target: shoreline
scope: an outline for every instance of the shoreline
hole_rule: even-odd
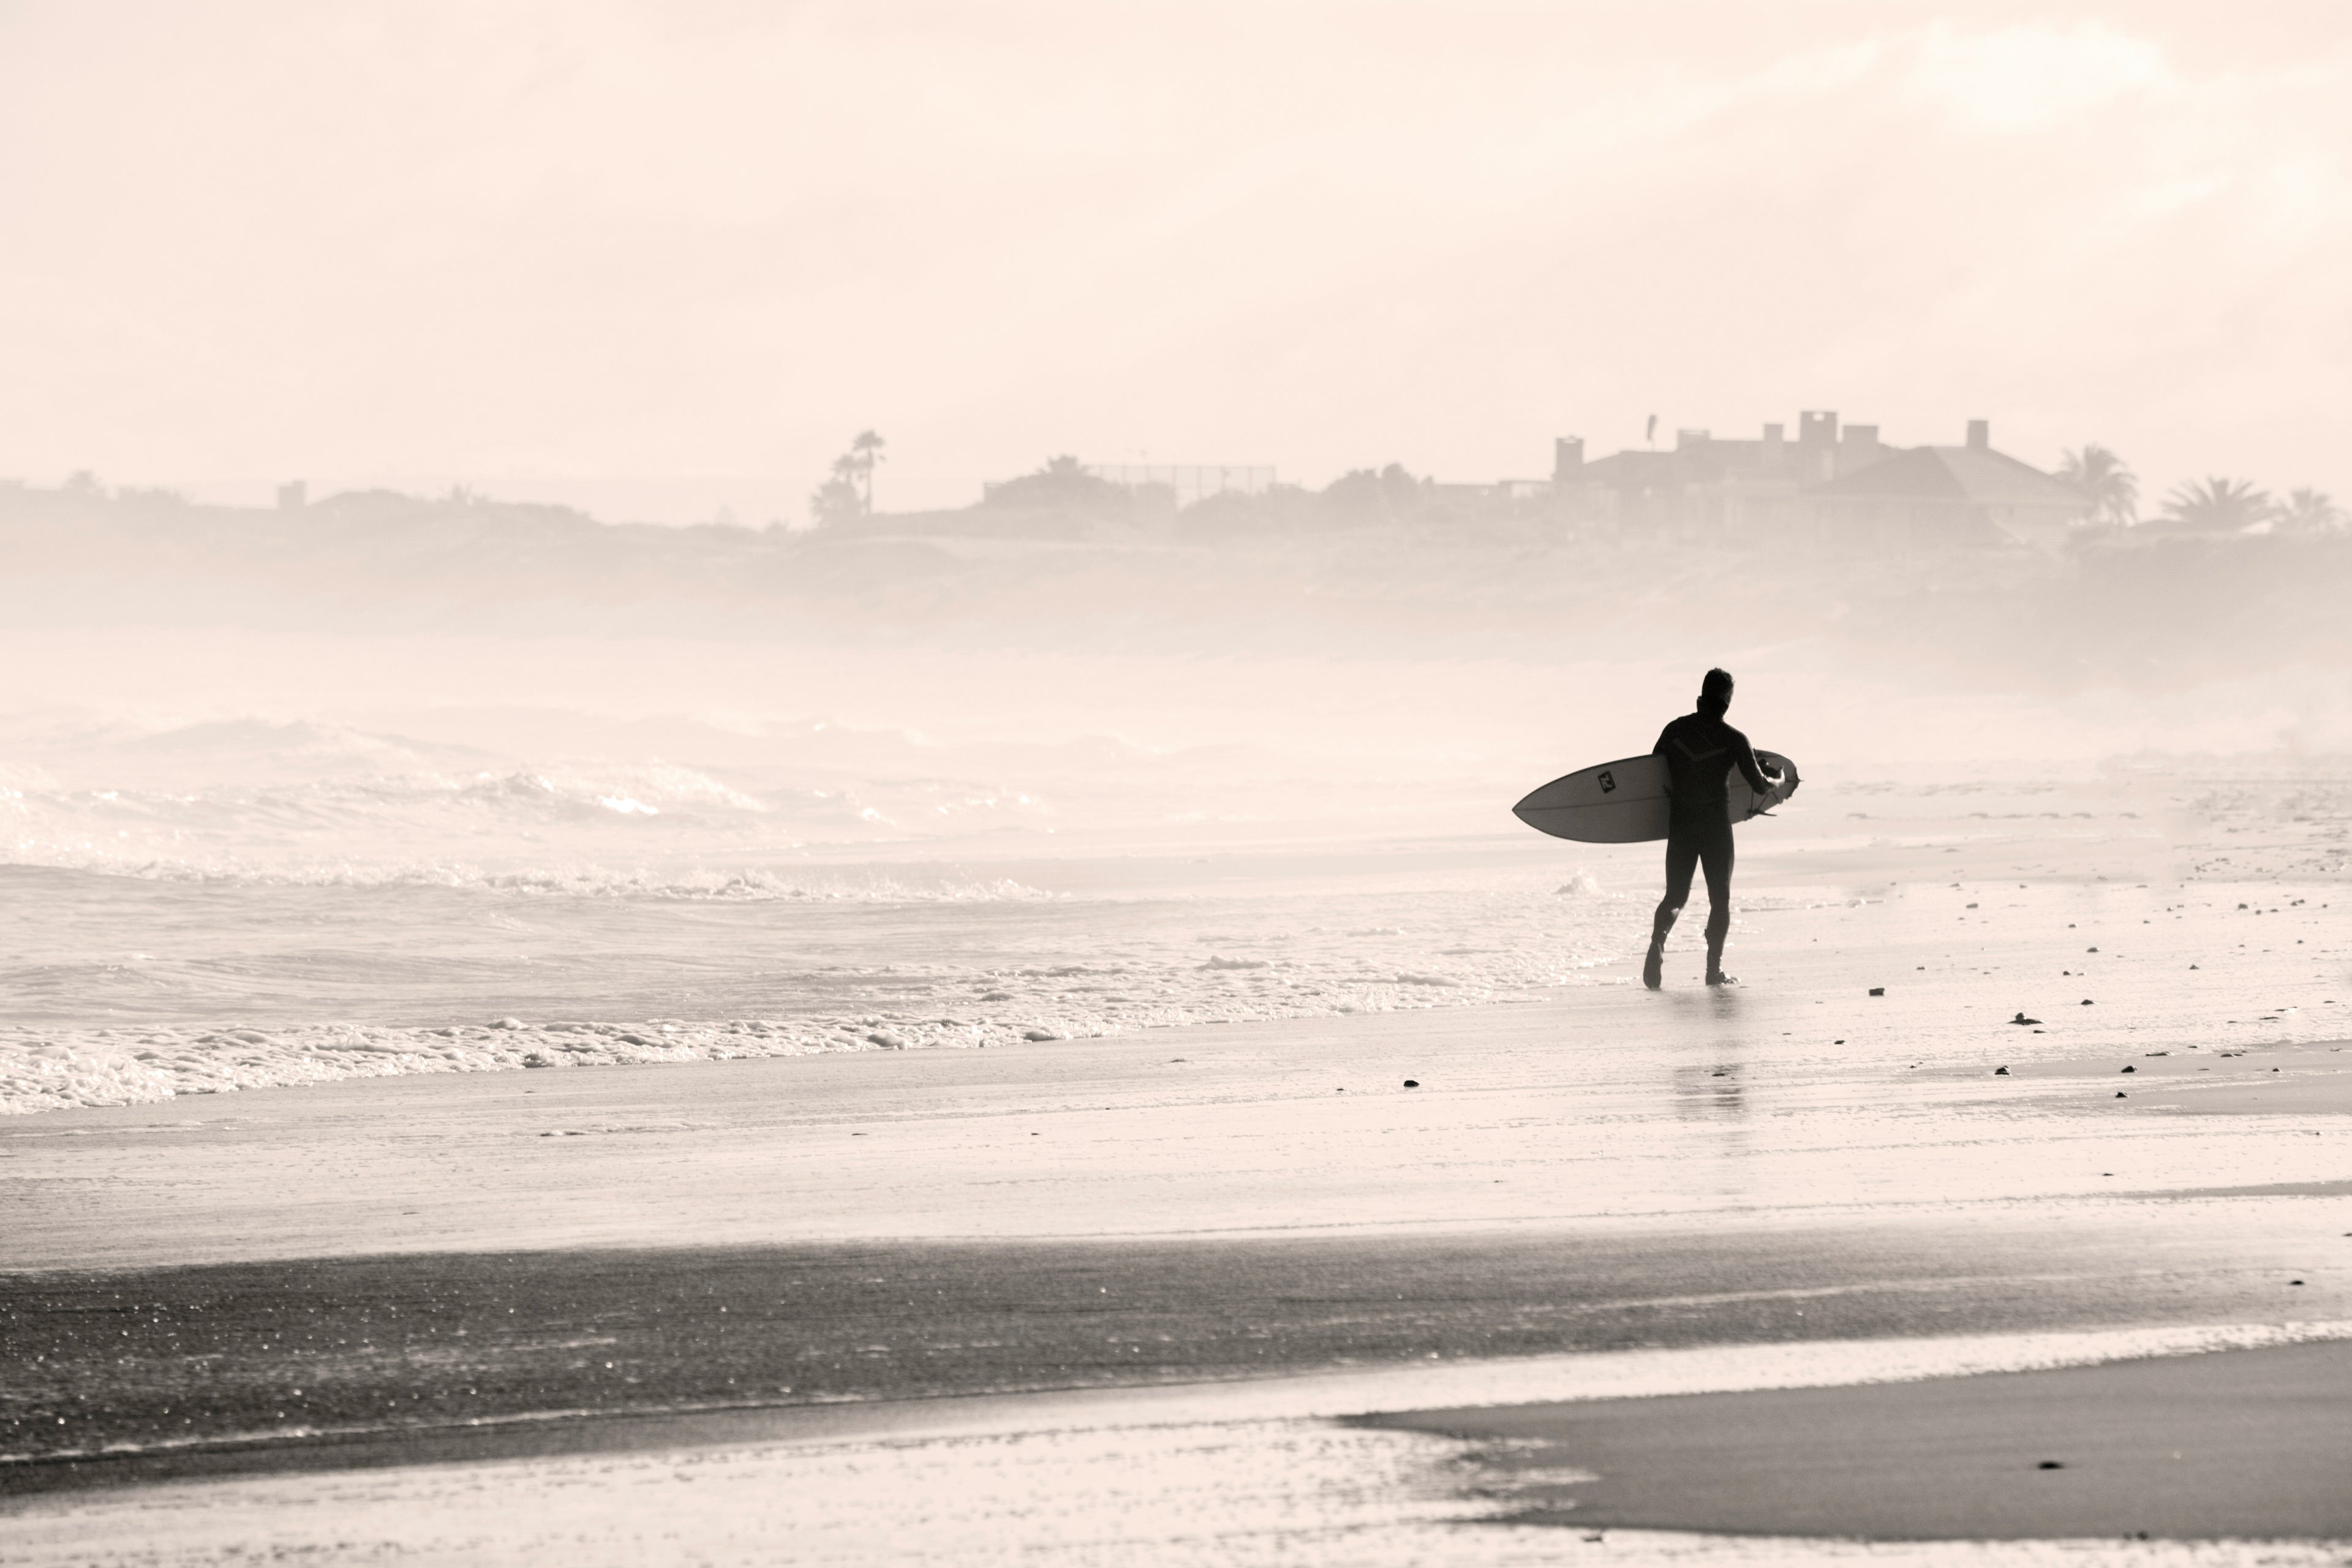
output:
[[[713,1530],[801,1528],[775,1488],[785,1472],[848,1498],[895,1465],[981,1500],[997,1466],[1076,1520],[1121,1506],[1120,1437],[955,1440],[877,1431],[960,1396],[1031,1423],[1074,1401],[1158,1412],[1155,1443],[1209,1455],[1264,1509],[1361,1507],[1394,1525],[1400,1497],[1446,1530],[1523,1530],[1463,1492],[1472,1445],[1414,1429],[1347,1429],[1265,1405],[1299,1376],[1372,1384],[1433,1369],[1485,1378],[1484,1405],[1518,1403],[1532,1357],[1834,1355],[1859,1342],[1927,1347],[1974,1335],[2158,1334],[2352,1321],[2352,1185],[2344,1168],[2352,1050],[2331,1048],[2341,1002],[2331,953],[2296,946],[2179,979],[2189,948],[2242,941],[2226,924],[2157,926],[2164,894],[2074,887],[2058,894],[1918,888],[1877,903],[1774,908],[1735,932],[1764,984],[1721,992],[1601,984],[1508,1005],[1338,1016],[960,1051],[890,1051],[619,1070],[414,1076],[0,1120],[0,1169],[12,1222],[0,1299],[48,1371],[16,1412],[53,1426],[79,1394],[108,1421],[48,1447],[161,1441],[191,1408],[217,1409],[207,1440],[268,1433],[246,1451],[102,1461],[0,1514],[15,1559],[65,1563],[84,1538],[129,1545],[183,1518],[182,1556],[381,1520],[387,1551],[421,1549],[457,1524],[545,1558],[583,1488],[708,1484]],[[679,1415],[737,1395],[750,1376],[807,1404]],[[830,1436],[732,1458],[701,1440],[764,1443],[795,1422]],[[877,1550],[847,1516],[817,1529],[852,1563]],[[584,1561],[641,1558],[618,1515]],[[315,1444],[292,1427],[376,1427]],[[2011,1025],[2021,1002],[2047,1032]]]
[[[37,1022],[0,1032],[0,1126],[18,1116],[167,1101],[172,1098],[427,1074],[938,1049],[1004,1048],[1037,1038],[1131,1038],[1254,1021],[1314,1025],[1338,1016],[1531,1004],[1633,983],[1656,879],[1654,846],[1562,846],[1520,833],[1304,847],[1290,855],[1154,856],[956,866],[966,879],[992,869],[1066,880],[1078,896],[1040,894],[1043,902],[870,904],[856,917],[947,921],[937,932],[909,928],[869,954],[880,967],[835,996],[802,952],[823,933],[768,929],[802,905],[533,895],[492,911],[445,910],[411,961],[431,983],[386,996],[305,972],[217,1014],[178,1011],[131,993],[84,1014],[28,995]],[[2179,863],[2191,849],[2126,813],[2084,838],[2027,837],[2008,818],[1864,819],[1871,833],[1850,835],[1822,820],[1755,835],[1743,861],[1734,947],[1780,947],[1785,925],[1817,926],[1823,910],[1955,886],[1956,934],[2012,946],[2020,936],[2064,940],[2045,917],[2096,896],[2111,914],[2135,888],[2165,926],[2187,909],[2221,949],[2242,935],[2317,937],[2311,957],[2324,955],[2330,878],[2294,884],[2308,899],[2283,899],[2278,880],[2219,881]],[[194,900],[177,923],[365,926],[361,908],[311,909],[335,889],[264,884],[142,886],[132,908],[69,909],[72,929],[168,948],[185,942],[150,902]],[[1263,878],[1280,868],[1316,871],[1318,911],[1334,917],[1402,873],[1401,894],[1432,901],[1402,922],[1419,935],[1369,926],[1299,962],[1284,931],[1254,929],[1218,900],[1276,891]],[[1043,928],[1118,888],[1105,909],[1160,908],[1148,953],[1118,959],[1111,984],[1054,979],[1089,964],[1086,932]],[[638,963],[681,921],[736,955],[717,990],[696,954],[662,956],[662,983],[608,987],[610,968],[581,960],[613,947]],[[908,994],[888,957],[947,939],[960,960]],[[451,933],[522,915],[530,925],[562,910],[576,922],[478,950]],[[1691,916],[1670,946],[1671,979],[1696,984],[1699,919]],[[1010,921],[1023,934],[1008,947],[972,946],[972,920]],[[2267,903],[2273,919],[2223,934],[2231,906]],[[1465,876],[1495,904],[1473,916],[1451,900]],[[478,893],[420,886],[401,896],[464,902]],[[278,961],[266,951],[221,954],[236,967]],[[1532,920],[1549,932],[1532,946],[1510,933]],[[287,1007],[304,987],[320,988],[316,1007]],[[1206,932],[1221,931],[1241,946],[1224,953]],[[188,976],[153,977],[159,997]],[[362,952],[381,932],[342,937]],[[1469,946],[1439,946],[1449,928]],[[2038,1016],[2059,1003],[2031,996]]]
[[[0,1176],[10,1194],[11,1239],[0,1278],[50,1268],[127,1268],[378,1254],[968,1239],[1699,1226],[2101,1200],[2130,1194],[2334,1192],[2341,1182],[2352,1047],[2289,1042],[2148,1057],[2156,1044],[2129,1021],[2106,1053],[2053,1039],[2037,1067],[1997,1022],[1923,1061],[1909,1020],[1952,1011],[1939,991],[1895,1005],[1793,984],[1787,993],[1654,994],[1613,986],[1532,1005],[1201,1027],[1165,1037],[1032,1043],[982,1052],[897,1052],[589,1071],[415,1076],[0,1121]],[[1835,1004],[1832,1028],[1870,1029],[1891,1044],[1838,1057],[1790,1037]]]

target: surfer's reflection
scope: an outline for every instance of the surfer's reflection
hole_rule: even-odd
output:
[[[1755,1134],[1751,1115],[1753,1108],[1739,1059],[1719,1056],[1714,1059],[1675,1068],[1671,1087],[1675,1120],[1689,1129],[1678,1154],[1687,1163],[1686,1178],[1696,1190],[1709,1190],[1718,1198],[1734,1199],[1747,1195],[1754,1173],[1749,1157]]]
[[[1717,1062],[1675,1068],[1672,1080],[1677,1119],[1694,1121],[1744,1117],[1748,1110],[1739,1063]]]
[[[1695,710],[1668,723],[1653,751],[1665,762],[1669,775],[1670,821],[1665,858],[1666,889],[1654,918],[1654,934],[1643,968],[1643,984],[1652,990],[1662,987],[1664,943],[1690,894],[1694,871],[1703,868],[1711,908],[1706,931],[1707,948],[1706,984],[1713,986],[1735,983],[1722,969],[1723,950],[1731,921],[1730,889],[1735,845],[1728,812],[1728,778],[1735,766],[1756,795],[1766,795],[1782,777],[1777,769],[1767,773],[1745,734],[1724,721],[1734,691],[1734,677],[1718,667],[1706,671]]]

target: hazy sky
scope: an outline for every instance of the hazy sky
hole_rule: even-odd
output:
[[[72,468],[223,495],[271,479],[457,481],[656,517],[795,515],[829,458],[861,426],[888,437],[883,506],[952,505],[1058,451],[1098,460],[1269,462],[1307,483],[1387,459],[1456,479],[1543,474],[1555,434],[1637,445],[1644,416],[1730,434],[1831,406],[1901,443],[1958,440],[1967,417],[1992,417],[1997,445],[2040,463],[2088,438],[2119,448],[2153,491],[2190,472],[2352,491],[2343,433],[2352,389],[2352,6],[2245,5],[1247,3],[462,4],[0,4],[0,473],[50,483]]]

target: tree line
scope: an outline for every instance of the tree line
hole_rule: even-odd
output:
[[[2167,531],[2210,535],[2273,533],[2310,535],[2345,529],[2352,518],[2326,494],[2311,487],[2297,488],[2278,498],[2249,479],[2221,476],[2182,481],[2166,495],[2153,521]],[[2064,453],[2057,477],[2083,491],[2092,503],[2093,521],[2122,529],[2139,525],[2137,477],[2115,452],[2095,442]]]

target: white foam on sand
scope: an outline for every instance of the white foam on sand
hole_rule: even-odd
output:
[[[1175,897],[1045,896],[1013,880],[908,884],[873,875],[843,881],[856,896],[782,899],[710,892],[680,915],[676,889],[587,896],[476,889],[396,900],[341,889],[290,899],[121,878],[73,877],[25,900],[19,961],[0,981],[18,1012],[0,1032],[0,1114],[149,1102],[186,1095],[422,1073],[706,1060],[1088,1038],[1190,1026],[1470,1006],[1595,983],[1644,928],[1643,900],[1504,868],[1387,872],[1369,857],[1352,874]],[[1733,943],[1761,985],[1710,1012],[1711,1047],[1738,1053],[1713,1076],[1747,1090],[1895,1061],[1904,1074],[1990,1073],[1992,1065],[2337,1039],[2352,1015],[2333,977],[2343,954],[2329,888],[2223,884],[2150,888],[1909,886],[1867,900],[1784,885],[1742,903]],[[1669,952],[1670,989],[1686,986],[1696,962],[1685,942]],[[666,1016],[688,994],[708,1011]],[[1694,1037],[1685,1018],[1658,1044]]]
[[[1465,1490],[1475,1445],[1424,1434],[1339,1428],[1325,1418],[1366,1410],[1843,1384],[2044,1368],[2352,1337],[2350,1321],[1742,1346],[1551,1357],[1198,1388],[957,1402],[874,1415],[888,1430],[764,1445],[198,1482],[36,1499],[0,1518],[0,1544],[17,1565],[216,1563],[274,1555],[346,1563],[557,1563],[784,1561],[799,1563],[1509,1564],[1584,1560],[1644,1563],[1811,1562],[2204,1564],[2340,1563],[2343,1543],[2053,1542],[1878,1543],[1511,1526],[1498,1523],[1517,1504]]]
[[[1281,886],[1252,896],[1205,899],[1057,898],[1009,879],[914,883],[889,876],[780,881],[772,878],[621,887],[473,888],[416,904],[376,900],[373,889],[325,894],[346,935],[321,942],[312,900],[278,900],[243,886],[206,890],[89,877],[42,890],[55,913],[42,948],[0,979],[49,1017],[0,1026],[0,1114],[152,1102],[185,1095],[414,1074],[984,1047],[1197,1025],[1471,1005],[1581,981],[1612,956],[1613,904],[1507,874],[1431,876],[1422,887]],[[175,953],[124,952],[121,931],[215,927],[227,933]],[[667,986],[667,997],[763,1009],[648,1018],[635,1007]],[[566,1018],[537,1016],[509,986],[570,993]],[[1385,934],[1362,935],[1360,921],[1373,908],[1404,922]],[[406,1018],[318,1016],[331,1005],[363,1005]],[[582,973],[576,952],[597,952],[604,972]],[[706,907],[680,917],[667,906],[690,897]]]

